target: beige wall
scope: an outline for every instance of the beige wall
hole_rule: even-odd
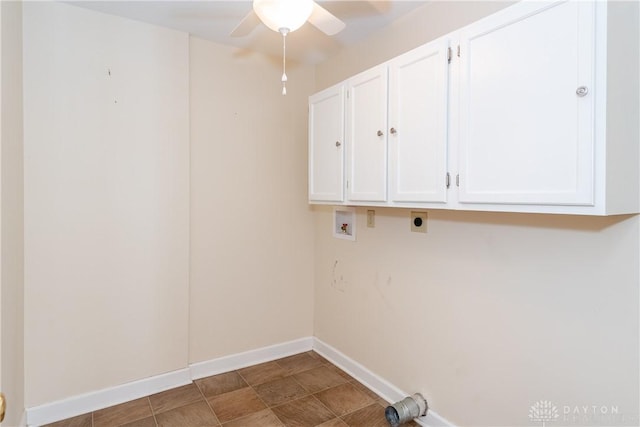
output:
[[[331,238],[332,210],[316,205],[315,287],[315,335],[407,392],[421,391],[427,396],[434,411],[458,425],[541,425],[528,418],[530,406],[540,400],[549,400],[559,408],[561,425],[634,425],[638,423],[639,387],[639,321],[640,217],[628,216],[610,218],[436,211],[429,211],[428,234],[409,233],[409,210],[397,209],[376,209],[376,228],[359,227],[356,242]],[[471,13],[475,19],[506,4],[439,2],[423,7],[406,19],[317,67],[316,89],[323,88],[451,30],[466,24]],[[618,418],[604,418],[593,413],[564,419],[564,407],[594,406],[618,409]],[[364,207],[357,210],[357,224],[366,224]]]
[[[24,315],[23,246],[23,146],[22,119],[22,7],[20,2],[0,2],[1,77],[0,158],[1,183],[0,216],[1,220],[0,235],[1,268],[0,285],[1,315],[1,343],[0,388],[6,395],[9,402],[4,426],[18,426],[22,420],[24,405],[24,336],[23,319]]]
[[[639,233],[638,217],[617,217],[605,218],[429,211],[428,234],[409,233],[409,210],[376,209],[376,228],[359,227],[356,243],[331,238],[331,209],[316,207],[316,300],[315,335],[407,392],[422,391],[429,399],[434,411],[459,425],[528,425],[528,407],[540,399],[550,400],[560,407],[580,405],[617,405],[627,416],[638,416],[638,285]],[[366,224],[365,208],[358,209],[358,224]]]
[[[189,224],[188,35],[93,12],[65,4],[49,2],[28,2],[24,4],[24,133],[25,319],[26,406],[34,406],[187,367],[188,360],[188,250]]]
[[[25,6],[25,207],[27,407],[31,407],[182,368],[192,363],[309,336],[313,334],[313,215],[306,201],[307,99],[314,86],[314,67],[289,65],[289,95],[280,95],[281,62],[195,39],[188,46],[187,35],[56,3],[30,3]],[[186,131],[190,117],[191,153]],[[187,102],[187,83],[190,87],[190,106]]]
[[[191,260],[190,361],[197,362],[313,335],[313,216],[306,202],[307,124],[307,97],[313,90],[314,78],[313,67],[288,66],[288,96],[280,95],[281,62],[269,60],[261,55],[240,54],[234,49],[195,38],[191,41]]]

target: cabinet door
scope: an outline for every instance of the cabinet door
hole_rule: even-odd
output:
[[[309,99],[309,201],[341,202],[344,200],[344,108],[344,85],[338,85],[313,95]]]
[[[386,64],[374,68],[358,75],[348,81],[347,146],[348,177],[347,182],[347,196],[350,201],[386,201],[387,167],[387,71]]]
[[[571,1],[552,3],[524,2],[468,27],[461,35],[460,52],[460,94],[459,199],[461,203],[486,203],[560,205],[594,205],[594,170],[593,77],[595,40],[594,21],[594,2]]]
[[[391,61],[389,68],[389,143],[390,200],[400,202],[446,202],[447,145],[448,73],[448,60],[447,56],[448,42],[443,40],[428,44],[402,55]]]

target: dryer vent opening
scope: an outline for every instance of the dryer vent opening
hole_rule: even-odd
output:
[[[400,401],[388,406],[385,410],[385,416],[391,427],[397,427],[418,417],[426,415],[428,408],[427,402],[421,394],[417,393],[407,397]]]

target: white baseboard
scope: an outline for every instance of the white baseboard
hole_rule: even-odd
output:
[[[167,390],[191,383],[191,379],[189,369],[183,369],[97,391],[26,409],[26,420],[28,426],[40,426],[94,411]]]
[[[187,368],[110,388],[26,409],[26,425],[34,427],[55,422],[160,392],[187,384],[196,379],[227,372],[313,350],[342,369],[377,394],[389,402],[394,402],[406,397],[406,393],[331,346],[313,336],[206,361],[192,364]],[[418,424],[429,427],[456,427],[429,408],[427,416],[417,419]]]
[[[44,425],[108,407],[184,385],[189,384],[192,380],[230,371],[312,350],[313,340],[312,336],[296,340],[253,350],[203,362],[191,364],[188,368],[113,387],[26,409],[26,425],[33,427]]]
[[[191,378],[196,379],[231,371],[258,364],[301,353],[312,350],[313,346],[313,337],[307,337],[296,340],[270,346],[202,362],[190,364]]]
[[[398,401],[413,393],[406,393],[381,377],[377,375],[360,364],[342,353],[333,347],[314,337],[313,350],[346,372],[371,390],[390,403]],[[420,425],[428,427],[455,427],[455,425],[444,418],[440,416],[430,408],[427,415],[416,420]]]

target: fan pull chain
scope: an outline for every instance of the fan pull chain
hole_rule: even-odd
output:
[[[281,80],[283,85],[282,90],[282,95],[286,95],[287,93],[286,87],[286,83],[288,79],[286,73],[286,37],[289,31],[289,29],[285,28],[280,28],[280,33],[282,34],[283,38],[283,72]]]

